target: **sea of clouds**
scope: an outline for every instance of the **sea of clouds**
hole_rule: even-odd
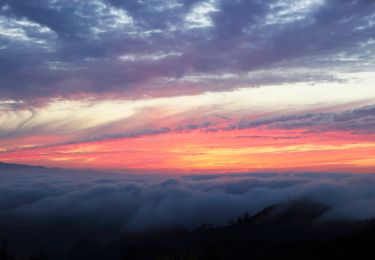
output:
[[[174,177],[154,176],[132,176],[117,174],[66,172],[33,174],[4,172],[0,174],[0,222],[12,224],[19,223],[47,223],[55,219],[72,221],[78,223],[115,224],[125,231],[135,231],[179,225],[192,228],[205,224],[224,224],[246,212],[253,214],[272,204],[303,197],[329,205],[333,209],[327,213],[325,217],[333,217],[355,219],[365,219],[375,217],[375,175],[324,173],[264,173],[221,175],[198,175]]]

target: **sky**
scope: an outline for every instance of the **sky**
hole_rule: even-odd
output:
[[[106,0],[81,1],[77,0],[0,0],[0,161],[11,163],[143,173],[190,173],[262,172],[279,171],[374,173],[375,167],[375,0],[269,0],[140,0],[136,1]]]

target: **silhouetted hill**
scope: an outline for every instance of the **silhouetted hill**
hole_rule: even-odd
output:
[[[267,225],[272,224],[282,226],[298,226],[311,224],[317,220],[323,214],[330,210],[330,207],[326,206],[326,205],[314,202],[308,199],[301,199],[283,203],[277,204],[266,208],[260,212],[251,217],[249,221],[253,224],[265,224]]]
[[[89,259],[303,259],[324,259],[338,255],[343,259],[347,259],[341,252],[346,249],[348,255],[353,255],[358,246],[363,250],[372,250],[370,244],[375,241],[374,222],[370,221],[356,222],[352,221],[338,222],[324,222],[319,218],[330,209],[325,205],[308,200],[299,200],[294,202],[283,203],[271,206],[252,216],[246,214],[238,218],[236,222],[230,225],[218,227],[206,225],[193,231],[180,228],[170,229],[164,232],[153,232],[141,234],[130,234],[124,235],[108,245],[104,247],[95,248],[97,258]],[[341,245],[345,245],[345,249],[338,250]],[[357,238],[364,244],[356,243]],[[87,253],[92,257],[93,251]]]

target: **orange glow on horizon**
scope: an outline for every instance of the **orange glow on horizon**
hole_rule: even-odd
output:
[[[336,171],[373,172],[375,168],[375,161],[373,157],[375,150],[375,135],[355,135],[344,132],[309,133],[303,129],[290,131],[286,130],[260,129],[251,129],[209,132],[199,130],[152,135],[133,138],[124,138],[76,144],[70,144],[12,150],[3,150],[0,154],[1,161],[73,168],[86,168],[125,171],[175,172],[233,172],[256,171]]]

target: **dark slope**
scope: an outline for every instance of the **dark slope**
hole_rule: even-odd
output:
[[[369,245],[375,241],[374,221],[354,222],[321,222],[320,217],[329,210],[327,206],[307,200],[300,200],[271,206],[251,217],[246,214],[242,216],[233,224],[221,227],[215,227],[205,226],[193,231],[189,231],[182,228],[178,228],[141,234],[124,235],[105,247],[90,247],[86,246],[79,248],[77,244],[69,253],[66,259],[302,259],[323,259],[327,256],[334,257],[339,256],[343,259],[349,259],[341,254],[345,251],[347,256],[351,256],[361,247],[362,253],[372,249]],[[73,258],[79,254],[80,258]],[[343,245],[344,249],[338,250]]]

